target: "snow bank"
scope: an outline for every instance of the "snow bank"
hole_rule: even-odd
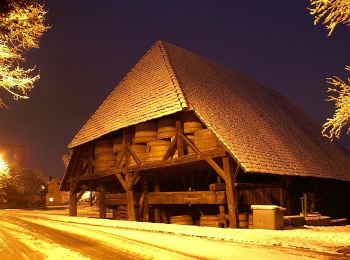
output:
[[[62,222],[82,224],[132,230],[155,232],[161,233],[204,238],[214,240],[256,244],[261,245],[286,247],[289,248],[296,248],[328,253],[341,252],[348,252],[350,247],[350,226],[318,227],[310,227],[306,226],[298,229],[278,230],[241,229],[226,229],[207,227],[191,226],[170,224],[123,221],[104,219],[100,219],[80,217],[73,217],[53,215],[48,215],[39,211],[37,212],[24,212],[20,214],[33,215],[33,217],[39,213],[41,217]]]

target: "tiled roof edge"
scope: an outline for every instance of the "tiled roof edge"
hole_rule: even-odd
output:
[[[134,69],[137,64],[141,62],[144,58],[144,57],[148,55],[150,51],[158,45],[158,42],[157,42],[152,45],[152,46],[137,62],[129,71],[123,78],[116,86],[113,90],[104,100],[101,104],[90,117],[83,126],[74,137],[72,141],[69,143],[68,148],[72,149],[73,148],[83,144],[87,142],[79,142],[76,144],[72,143],[75,139],[85,127],[90,122],[92,118],[99,109],[99,108],[103,106],[104,103],[108,100],[110,96],[112,96],[117,89],[120,84],[122,84],[129,75]],[[104,135],[105,134],[103,134],[96,138],[98,138]]]
[[[195,108],[194,107],[194,112],[196,116],[200,119],[205,126],[212,131],[221,142],[230,154],[234,160],[241,168],[244,172],[248,172],[247,167],[240,161],[238,157],[236,157],[232,150],[229,147],[222,136],[214,129],[209,125],[207,123],[201,115],[196,112]]]
[[[157,41],[158,45],[163,55],[163,58],[174,87],[180,104],[182,108],[188,108],[187,100],[186,99],[179,83],[177,77],[169,59],[166,49],[162,41]]]

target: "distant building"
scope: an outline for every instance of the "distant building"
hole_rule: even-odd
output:
[[[63,192],[58,189],[60,189],[61,181],[63,181],[59,178],[53,180],[48,182],[47,186],[46,201],[46,206],[60,205],[68,203],[69,193],[70,192]]]
[[[25,145],[7,144],[0,144],[0,154],[3,159],[10,164],[15,164],[20,167],[24,167],[25,166],[26,158],[26,149]]]

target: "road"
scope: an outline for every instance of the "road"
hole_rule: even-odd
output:
[[[210,240],[206,238],[195,237],[173,234],[138,230],[75,222],[75,217],[62,219],[62,216],[48,215],[44,212],[39,214],[28,211],[14,210],[0,210],[0,259],[102,259],[222,259],[316,259],[329,259],[333,256],[299,249],[294,249],[243,243]]]

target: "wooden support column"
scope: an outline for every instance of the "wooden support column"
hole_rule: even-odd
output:
[[[142,180],[142,193],[144,194],[143,197],[144,197],[143,202],[142,219],[144,222],[148,222],[149,220],[149,215],[148,198],[148,180],[145,176]]]
[[[100,196],[99,197],[99,217],[102,218],[106,218],[106,188],[104,184],[100,184],[99,188],[99,192]]]
[[[291,193],[292,180],[291,176],[285,176],[285,180],[286,194],[286,199],[285,203],[286,213],[287,215],[291,215],[292,213],[292,191]]]
[[[123,146],[125,150],[126,164],[127,165],[129,165],[131,157],[129,150],[129,147],[131,143],[132,137],[131,132],[130,134],[130,129],[124,129],[123,134]]]
[[[162,209],[161,211],[161,215],[162,223],[168,224],[168,218],[167,213],[165,209]]]
[[[223,165],[223,170],[225,174],[227,204],[228,208],[229,218],[229,227],[232,228],[237,228],[238,226],[238,193],[235,184],[237,180],[237,177],[240,171],[240,167],[238,164],[235,173],[233,170],[232,161],[230,157],[225,157],[222,159]]]
[[[135,211],[134,202],[133,186],[132,182],[133,182],[132,178],[131,173],[126,172],[125,176],[126,188],[126,195],[128,214],[128,220],[132,221],[136,221]]]
[[[223,226],[224,227],[226,227],[227,226],[226,221],[226,217],[225,206],[223,205],[219,205],[219,209],[220,219]],[[221,178],[218,174],[217,176],[217,183],[220,184],[221,182]]]
[[[77,216],[77,201],[76,186],[77,186],[76,182],[75,182],[71,180],[70,185],[69,202],[69,216]]]
[[[113,208],[112,211],[112,219],[115,219],[113,220],[117,219],[118,212],[118,208]]]
[[[177,145],[178,157],[180,157],[184,156],[184,143],[182,138],[178,135],[183,133],[182,125],[182,121],[181,120],[177,120],[176,122],[176,126],[178,134],[177,134],[178,136],[177,141]]]
[[[81,190],[77,195],[77,203],[79,201],[84,194],[89,188],[88,186],[84,185],[83,185],[79,188],[81,188]]]
[[[159,207],[155,207],[154,209],[155,223],[160,223],[161,218],[160,215],[160,211]],[[154,191],[156,192],[160,192],[160,185],[159,178],[155,177],[154,180]]]

